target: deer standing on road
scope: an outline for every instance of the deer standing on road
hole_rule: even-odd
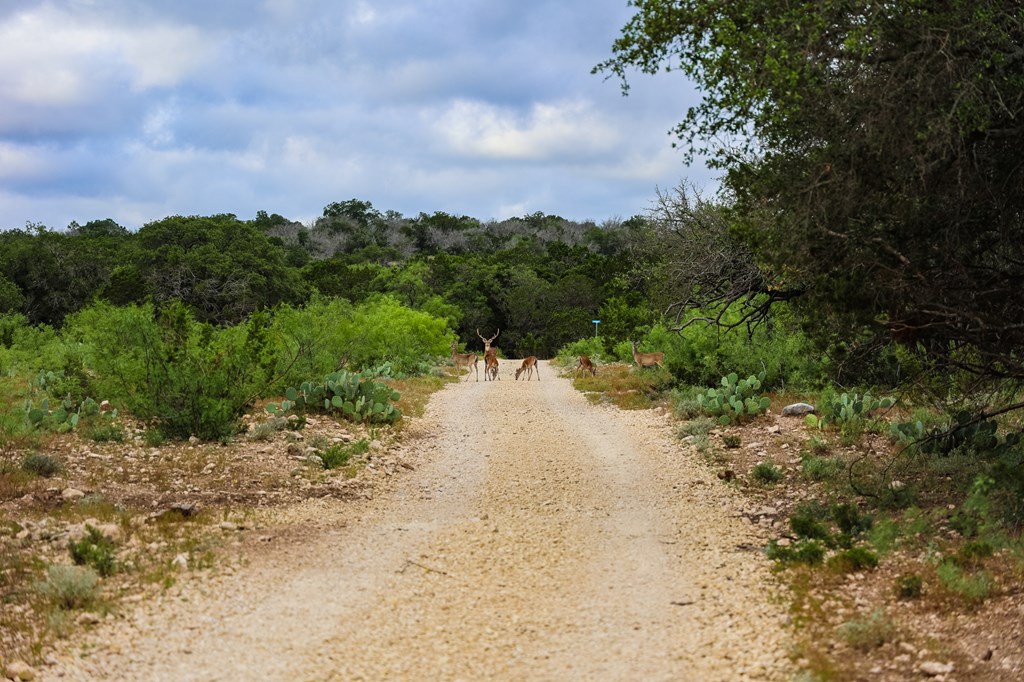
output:
[[[639,353],[637,350],[638,345],[636,341],[632,341],[633,358],[640,367],[647,367],[656,366],[663,369],[664,352]]]
[[[491,380],[497,377],[498,369],[497,352],[497,348],[492,348],[491,344],[497,337],[500,333],[500,327],[497,331],[496,334],[488,339],[482,336],[477,328],[476,332],[484,345],[484,352],[483,356],[485,367],[485,382],[490,374]]]
[[[476,371],[477,381],[479,381],[478,358],[475,353],[469,353],[461,354],[457,352],[458,346],[456,341],[450,345],[453,361],[457,369],[457,373],[461,374],[461,370],[470,366]]]
[[[577,365],[574,370],[575,371],[591,372],[592,376],[596,376],[596,366],[592,362],[587,355],[581,355]]]
[[[529,356],[523,360],[521,367],[515,371],[515,379],[517,380],[523,372],[527,372],[527,376],[526,380],[529,381],[532,377],[534,371],[536,370],[538,381],[540,381],[539,372],[539,368],[537,365],[537,360],[536,356]]]
[[[500,380],[498,373],[499,365],[497,356],[495,351],[489,351],[489,353],[484,356],[485,368],[485,381],[490,380],[492,381],[496,379]]]

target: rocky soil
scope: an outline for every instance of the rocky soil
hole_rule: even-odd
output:
[[[234,559],[213,570],[185,571],[173,587],[118,611],[63,644],[36,673],[42,680],[568,680],[784,680],[792,677],[784,600],[761,550],[771,528],[750,522],[749,503],[671,433],[670,420],[657,411],[628,412],[591,404],[542,362],[542,381],[512,382],[511,363],[503,362],[500,381],[450,384],[432,398],[425,416],[407,427],[398,450],[376,460],[373,495],[339,481],[337,494],[298,496],[288,504],[271,506],[230,527]],[[254,442],[251,457],[262,456]]]

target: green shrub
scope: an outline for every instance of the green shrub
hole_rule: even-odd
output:
[[[65,326],[65,336],[83,342],[88,362],[95,372],[92,394],[114,397],[136,417],[155,421],[164,435],[174,438],[186,438],[192,435],[211,440],[223,439],[237,432],[238,419],[266,385],[273,362],[268,343],[268,315],[256,312],[245,324],[226,328],[216,328],[208,324],[196,322],[191,312],[178,302],[173,302],[158,310],[151,305],[118,308],[105,303],[98,303],[69,317]]]
[[[348,464],[352,459],[369,451],[369,442],[364,439],[360,439],[349,444],[334,444],[319,453],[322,461],[324,469],[334,469]]]
[[[868,535],[868,541],[877,552],[884,554],[892,551],[896,546],[901,534],[900,526],[894,521],[890,519],[883,519],[877,523],[872,525]]]
[[[991,557],[994,553],[994,548],[989,542],[981,540],[968,541],[958,548],[953,559],[956,565],[964,569],[972,569],[977,568],[984,563],[984,559]]]
[[[766,550],[768,558],[777,562],[781,565],[799,564],[816,565],[823,563],[826,550],[824,546],[816,540],[809,540],[805,539],[796,542],[789,546],[781,546],[774,540],[770,542]]]
[[[833,481],[839,478],[844,472],[845,466],[843,462],[836,459],[825,457],[805,457],[801,463],[803,475],[807,478],[814,481]]]
[[[895,637],[896,631],[895,625],[886,613],[880,609],[876,609],[869,616],[848,621],[839,626],[838,633],[851,648],[859,651],[866,652],[879,647],[890,641]]]
[[[789,520],[790,528],[797,537],[820,540],[829,540],[831,536],[830,528],[822,521],[823,515],[820,510],[810,506],[800,506],[794,511]]]
[[[841,532],[850,536],[855,536],[867,531],[872,527],[873,521],[870,516],[861,514],[856,505],[849,503],[834,504],[830,509],[830,514]]]
[[[698,401],[698,396],[704,394],[706,389],[696,386],[680,386],[673,389],[670,394],[670,398],[672,406],[673,414],[677,419],[684,420],[691,420],[697,417],[706,414]]]
[[[812,386],[818,383],[822,372],[817,353],[799,327],[799,321],[786,304],[773,307],[773,324],[757,326],[749,335],[744,325],[726,333],[716,326],[696,321],[677,334],[659,324],[653,327],[647,337],[648,346],[665,351],[665,365],[679,381],[692,385],[707,386],[715,384],[719,378],[732,372],[745,376],[765,374],[762,382],[764,390],[772,390],[786,386]],[[722,320],[727,323],[737,323],[743,313],[743,304],[736,304],[723,313]],[[719,311],[697,310],[687,314],[685,321],[716,315]],[[632,356],[628,343],[623,346],[621,359],[628,361]]]
[[[723,434],[722,439],[724,447],[731,449],[735,449],[740,447],[742,442],[740,436],[731,434]]]
[[[760,462],[752,469],[752,477],[757,481],[763,484],[773,484],[782,480],[784,476],[784,472],[773,463],[769,462]]]
[[[59,564],[48,566],[46,582],[37,583],[36,587],[39,592],[59,607],[65,609],[73,609],[87,607],[95,601],[99,593],[99,576],[92,568]]]
[[[116,568],[116,545],[96,528],[90,525],[86,525],[87,534],[77,542],[69,542],[69,551],[72,559],[76,565],[86,565],[96,570],[101,576],[106,577],[112,575]]]
[[[864,547],[853,547],[839,552],[829,558],[827,563],[830,570],[836,573],[844,574],[862,571],[866,569],[873,569],[877,567],[879,562],[877,555]]]
[[[898,599],[906,600],[919,598],[923,592],[923,580],[921,576],[915,574],[899,576],[896,581],[895,588],[895,593]]]
[[[166,437],[161,429],[154,427],[150,427],[145,430],[143,434],[143,442],[149,447],[158,447],[166,441]]]
[[[961,598],[970,604],[976,604],[985,600],[991,593],[993,586],[993,581],[990,575],[984,571],[973,573],[966,573],[950,558],[940,563],[936,568],[936,574],[943,588],[948,592]]]
[[[695,437],[706,437],[710,431],[716,427],[716,421],[708,417],[700,417],[682,423],[677,429],[677,437],[681,439],[692,436]]]
[[[93,424],[83,431],[83,435],[95,442],[114,442],[119,443],[124,442],[125,438],[124,430],[121,425],[112,422]]]
[[[309,377],[324,376],[344,366],[360,372],[388,364],[388,375],[396,377],[423,372],[435,363],[436,358],[449,355],[450,336],[446,319],[404,306],[395,298],[388,296],[372,297],[355,306],[345,300],[315,296],[303,307],[280,306],[276,311],[271,334],[275,338],[276,374],[282,377],[282,384],[296,386]]]
[[[44,478],[50,478],[58,474],[61,469],[61,463],[54,457],[46,454],[36,453],[32,453],[25,457],[21,465],[23,470]]]
[[[271,418],[252,427],[248,435],[249,439],[255,441],[271,441],[276,436],[277,432],[287,428],[288,420],[283,417],[271,417]]]
[[[572,342],[561,347],[558,351],[556,358],[558,363],[566,367],[574,367],[577,363],[579,356],[586,355],[595,363],[607,363],[618,359],[606,349],[604,337],[589,337]]]

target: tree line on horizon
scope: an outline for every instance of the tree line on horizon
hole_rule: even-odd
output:
[[[367,201],[353,199],[329,204],[310,226],[262,210],[250,221],[231,214],[169,217],[146,224],[134,232],[109,219],[70,224],[66,230],[53,230],[40,225],[0,232],[0,313],[23,315],[29,324],[60,327],[65,317],[98,300],[118,305],[184,303],[199,321],[217,325],[239,324],[254,312],[282,304],[301,305],[316,294],[359,302],[376,295],[390,295],[403,304],[445,318],[465,342],[476,338],[475,330],[502,330],[501,341],[505,353],[551,357],[562,345],[593,332],[592,320],[604,315],[602,331],[620,341],[660,318],[654,301],[635,275],[640,242],[651,237],[644,217],[581,223],[541,213],[492,222],[438,212],[407,218],[394,211],[380,212]]]

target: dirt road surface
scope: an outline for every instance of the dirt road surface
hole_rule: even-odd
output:
[[[665,415],[652,411],[628,412],[591,404],[546,363],[540,363],[541,381],[513,381],[511,360],[502,362],[500,381],[450,384],[432,398],[425,416],[410,427],[401,456],[415,468],[368,501],[317,501],[295,510],[291,530],[260,546],[238,569],[213,575],[197,570],[160,599],[148,600],[96,627],[85,641],[69,643],[40,677],[50,680],[310,680],[732,680],[788,680],[783,607],[772,601],[773,583],[756,528],[736,513],[743,503],[671,435]]]

